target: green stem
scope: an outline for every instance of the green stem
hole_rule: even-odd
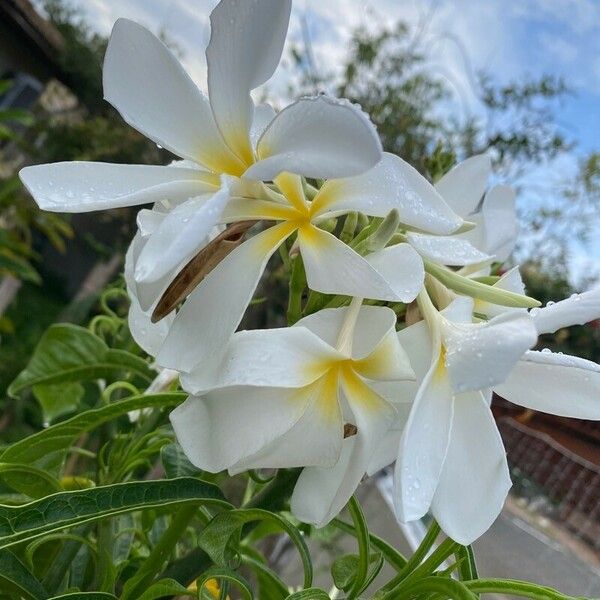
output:
[[[287,315],[288,325],[292,325],[300,319],[302,315],[302,297],[306,284],[306,275],[302,258],[299,253],[292,261],[292,270],[289,285],[289,293]]]
[[[388,582],[385,586],[381,588],[379,594],[383,595],[390,591],[407,578],[410,574],[414,572],[429,552],[436,540],[441,530],[436,521],[433,521],[430,526],[425,536],[417,549],[404,566],[393,579]]]
[[[130,585],[126,585],[124,592],[122,596],[122,600],[135,599],[144,591],[147,585],[151,582],[167,560],[173,551],[173,550],[197,512],[197,506],[184,506],[176,513],[167,529],[133,578],[129,580]]]

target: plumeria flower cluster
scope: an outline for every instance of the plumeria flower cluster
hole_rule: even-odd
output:
[[[509,257],[517,236],[514,192],[506,186],[487,187],[492,169],[488,155],[469,157],[433,184],[399,157],[384,152],[374,127],[360,107],[325,95],[301,99],[277,112],[267,104],[254,105],[250,92],[269,79],[279,63],[290,18],[291,0],[221,1],[211,14],[211,37],[206,51],[208,97],[197,88],[165,45],[137,23],[119,19],[113,29],[104,64],[104,95],[130,125],[182,159],[164,167],[77,162],[27,167],[20,176],[42,209],[76,212],[155,203],[138,212],[138,230],[126,256],[125,277],[131,303],[129,320],[132,335],[161,368],[175,369],[189,398],[170,415],[175,433],[188,458],[203,471],[237,473],[251,469],[302,468],[291,498],[291,511],[301,520],[323,527],[343,509],[364,476],[395,462],[395,508],[398,519],[409,522],[431,511],[447,534],[460,543],[468,544],[489,528],[502,506],[511,483],[504,449],[489,406],[493,391],[527,408],[587,419],[600,419],[600,366],[575,357],[532,350],[540,334],[600,317],[600,292],[592,291],[546,307],[527,297],[517,267],[497,276],[497,265]],[[270,259],[279,248],[292,268],[291,303],[300,307],[299,320],[279,329],[236,331]]]

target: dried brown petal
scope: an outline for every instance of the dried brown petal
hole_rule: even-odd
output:
[[[214,239],[198,252],[177,275],[163,294],[152,314],[152,322],[156,323],[174,310],[216,266],[244,241],[244,237],[247,231],[259,221],[241,221],[230,225]]]

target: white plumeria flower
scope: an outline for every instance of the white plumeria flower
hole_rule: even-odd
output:
[[[386,307],[360,306],[360,299],[355,299],[348,308],[326,309],[302,319],[294,327],[264,331],[242,331],[233,336],[220,372],[210,374],[200,371],[181,377],[184,388],[195,393],[171,414],[171,420],[179,441],[189,459],[199,468],[213,472],[229,469],[232,474],[253,468],[305,467],[292,495],[292,511],[302,520],[322,526],[333,518],[348,501],[366,470],[375,446],[394,420],[396,412],[393,404],[375,391],[375,383],[396,382],[413,378],[413,371],[395,333],[396,314]]]
[[[292,0],[259,0],[241,3],[234,0],[222,0],[211,14],[211,37],[207,48],[208,98],[197,88],[168,48],[143,26],[123,18],[114,25],[105,58],[103,76],[104,96],[131,126],[184,160],[168,166],[122,165],[93,162],[68,162],[23,168],[20,176],[41,209],[63,212],[81,212],[166,201],[173,208],[155,232],[161,242],[147,243],[137,262],[136,280],[152,284],[198,251],[227,203],[227,196],[219,193],[222,175],[247,178],[239,182],[246,195],[262,197],[263,187],[248,179],[269,180],[284,170],[319,178],[355,175],[375,165],[381,156],[381,145],[372,125],[364,113],[352,105],[329,98],[302,99],[277,114],[267,105],[254,106],[249,92],[269,79],[279,63],[289,21]]]
[[[505,379],[489,388],[484,376],[481,389],[453,395],[451,429],[438,481],[429,486],[428,497],[435,486],[430,509],[446,533],[458,542],[467,544],[478,538],[489,528],[500,512],[511,484],[502,442],[489,409],[492,390],[512,402],[528,408],[562,416],[600,420],[600,365],[575,357],[549,352],[526,351],[516,362]],[[600,317],[600,290],[593,290],[547,307],[530,311],[536,333],[551,333],[561,327],[583,323]],[[398,333],[401,345],[406,348],[417,377],[416,383],[408,382],[398,384],[405,399],[419,398],[431,384],[431,352],[435,343],[428,324],[422,321]],[[406,446],[400,446],[400,439],[408,443],[408,436],[402,439],[407,419],[400,415],[375,452],[368,470],[369,475],[396,460],[396,484],[404,478],[404,491],[397,487],[398,494],[418,495],[422,483],[427,486],[422,472],[415,471],[401,458]],[[421,435],[417,441],[417,451],[423,447],[428,437],[444,430],[443,422],[438,428],[440,410],[429,423],[424,418],[421,423]],[[460,308],[464,319],[468,319],[468,301],[460,297],[442,313],[455,319]],[[526,317],[526,310],[497,307],[506,315],[490,320],[490,324],[509,317],[513,325],[520,323],[516,316]],[[506,289],[517,292],[522,285],[514,269],[505,274]],[[416,503],[407,498],[405,515],[398,511],[399,518],[416,518],[420,511],[408,512]],[[480,350],[494,355],[496,342],[493,338]],[[521,320],[521,325],[531,337],[531,324]],[[474,361],[472,368],[476,377],[482,368]],[[495,311],[482,311],[489,315],[500,314]],[[519,353],[515,347],[510,361]],[[446,383],[446,400],[451,393]],[[401,505],[403,498],[396,496],[396,502]],[[497,324],[494,333],[502,334]],[[414,418],[411,427],[416,427]]]
[[[600,420],[600,365],[591,361],[568,355],[544,350],[526,352],[505,381],[493,389],[497,394],[523,407],[561,416],[593,420]],[[553,333],[559,329],[575,325],[582,325],[600,318],[600,288],[580,294],[574,294],[569,298],[539,309],[532,309],[530,313],[539,334]]]
[[[190,295],[178,314],[156,360],[162,365],[188,372],[200,365],[209,371],[217,368],[229,339],[239,324],[269,259],[279,246],[291,235],[297,232],[297,244],[305,266],[308,286],[315,291],[395,302],[410,302],[421,289],[424,275],[423,263],[417,252],[408,244],[393,245],[363,257],[333,235],[319,228],[321,221],[353,211],[359,211],[371,216],[385,216],[393,209],[398,210],[401,219],[421,228],[437,232],[450,232],[461,226],[462,219],[453,213],[429,183],[405,162],[387,153],[378,165],[363,175],[327,181],[310,202],[305,196],[301,180],[297,175],[283,173],[274,179],[283,195],[272,193],[270,200],[232,198],[223,212],[223,221],[229,223],[251,220],[268,220],[277,224],[244,242],[213,269]]]
[[[404,522],[421,518],[431,508],[446,533],[460,543],[469,543],[490,525],[489,514],[500,510],[510,483],[505,453],[489,407],[489,389],[503,381],[526,351],[535,344],[537,333],[531,318],[526,312],[508,313],[479,324],[472,323],[473,300],[460,296],[439,314],[425,294],[421,294],[419,305],[426,319],[398,333],[401,344],[405,344],[417,376],[418,385],[404,385],[406,395],[415,399],[405,426],[397,424],[395,429],[402,429],[395,474],[395,506],[398,518]],[[487,508],[475,511],[478,502],[483,502]]]
[[[501,262],[507,259],[515,246],[517,235],[517,223],[515,207],[515,196],[513,190],[507,186],[494,186],[483,196],[491,173],[491,163],[488,155],[483,154],[474,156],[458,164],[439,180],[435,185],[436,190],[455,213],[476,225],[469,231],[450,236],[435,236],[414,232],[407,233],[408,240],[421,254],[424,258],[436,263],[451,266],[464,266],[480,264],[494,260]]]

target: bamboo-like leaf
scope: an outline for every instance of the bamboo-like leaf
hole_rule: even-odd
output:
[[[192,478],[180,478],[178,479],[124,483],[71,492],[63,492],[20,506],[0,506],[0,548],[4,548],[25,540],[31,539],[72,526],[91,522],[112,516],[133,511],[154,508],[176,507],[185,504],[194,503],[223,508],[230,508],[230,504],[226,501],[219,488],[212,484]]]

